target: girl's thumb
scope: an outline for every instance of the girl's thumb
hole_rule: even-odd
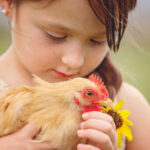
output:
[[[21,132],[22,136],[30,138],[34,138],[38,133],[40,130],[36,125],[32,123],[28,123],[28,124],[24,126],[21,130]]]

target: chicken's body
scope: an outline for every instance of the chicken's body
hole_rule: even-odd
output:
[[[15,132],[21,128],[26,124],[30,122],[34,123],[41,129],[39,134],[37,135],[36,139],[40,141],[48,141],[52,147],[58,150],[76,150],[76,146],[80,139],[77,136],[77,131],[79,127],[80,122],[82,121],[81,116],[81,112],[83,108],[91,104],[90,100],[86,100],[82,97],[81,92],[86,88],[90,88],[96,90],[94,91],[99,91],[99,87],[93,82],[87,79],[82,78],[78,78],[63,82],[55,83],[48,83],[38,78],[35,78],[38,85],[34,87],[30,87],[24,86],[16,88],[11,88],[4,94],[0,98],[0,136],[8,135]],[[74,100],[75,96],[78,99],[80,104],[77,104]]]

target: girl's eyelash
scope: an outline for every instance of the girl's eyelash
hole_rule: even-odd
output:
[[[61,37],[57,37],[52,35],[48,33],[46,33],[46,35],[47,37],[52,39],[53,40],[58,41],[65,40],[67,37],[67,35]]]
[[[93,39],[90,39],[90,43],[91,42],[94,44],[98,45],[105,44],[106,40],[102,41],[97,41]]]
[[[67,35],[61,37],[57,37],[50,34],[46,32],[46,36],[49,38],[50,38],[55,41],[62,41],[66,39],[67,37]],[[93,39],[90,39],[90,42],[92,42],[92,44],[99,45],[101,45],[105,43],[106,41],[107,40],[101,41],[97,41]]]

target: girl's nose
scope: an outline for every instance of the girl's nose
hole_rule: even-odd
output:
[[[84,53],[83,49],[82,49],[78,47],[79,48],[74,48],[73,50],[73,48],[67,51],[66,49],[67,52],[63,55],[61,59],[62,63],[68,66],[69,68],[74,69],[80,68],[84,63],[84,54],[82,53]]]

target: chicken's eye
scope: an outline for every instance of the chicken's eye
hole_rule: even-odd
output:
[[[86,94],[87,96],[91,96],[90,97],[94,95],[93,92],[89,91],[87,91]]]
[[[98,95],[97,91],[94,89],[90,88],[86,88],[81,91],[81,95],[82,95],[84,99],[91,101],[92,99],[96,99]]]

